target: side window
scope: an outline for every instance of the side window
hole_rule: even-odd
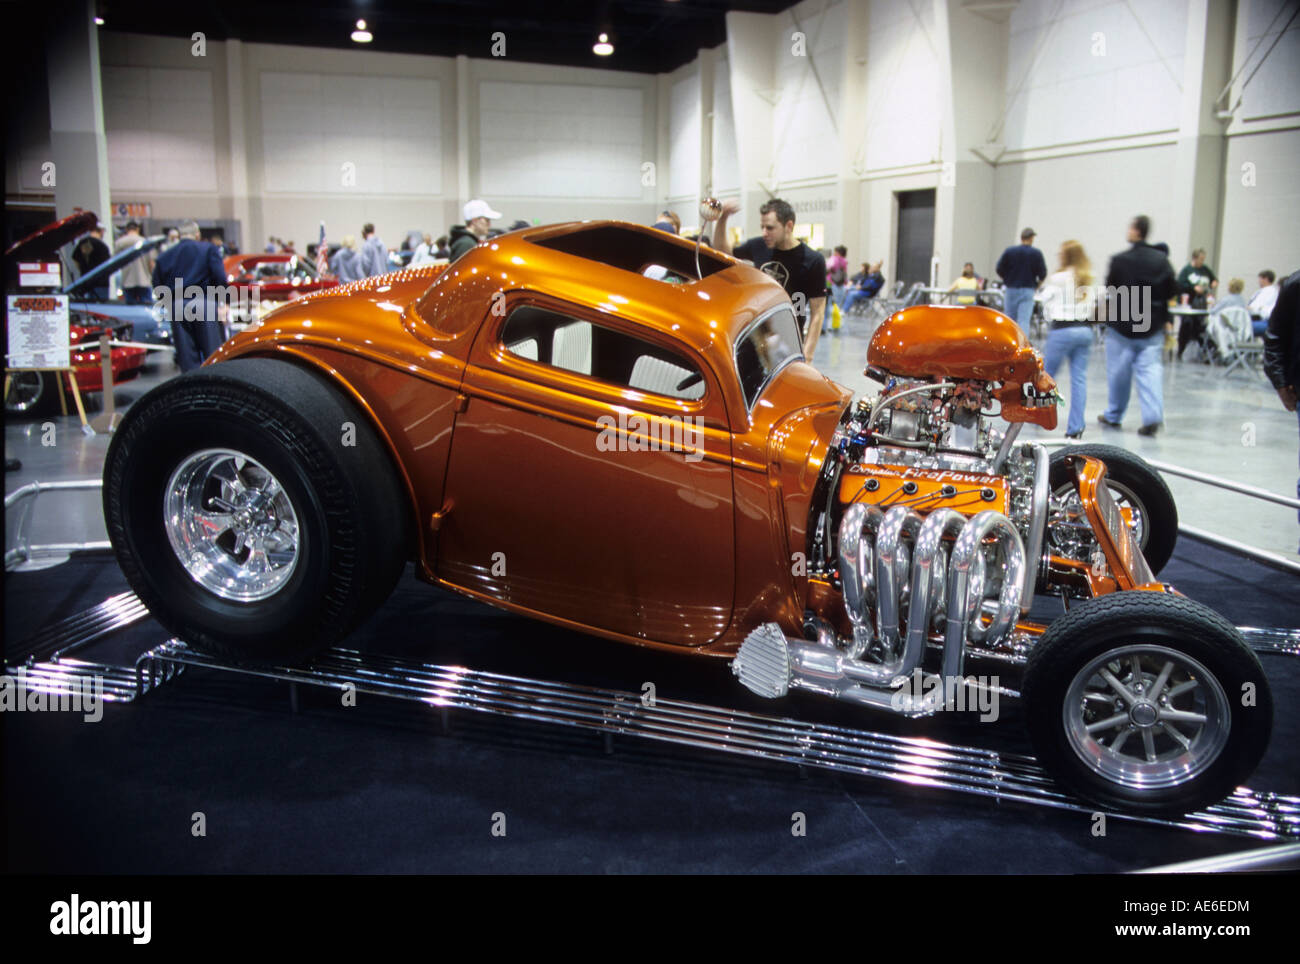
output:
[[[503,327],[501,339],[504,348],[519,357],[639,391],[685,400],[700,399],[704,393],[704,380],[698,368],[676,353],[630,335],[557,312],[533,306],[521,306],[513,311]]]

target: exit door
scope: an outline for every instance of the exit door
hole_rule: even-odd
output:
[[[934,189],[896,192],[898,208],[896,247],[897,257],[897,278],[904,282],[905,290],[909,290],[916,281],[928,286],[930,278],[930,265],[934,250],[936,194]]]

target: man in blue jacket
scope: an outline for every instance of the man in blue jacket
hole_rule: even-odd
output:
[[[227,291],[227,276],[216,246],[200,239],[199,225],[190,219],[179,226],[180,240],[159,255],[151,279],[156,290],[174,292],[174,296],[164,299],[171,302],[171,327],[177,362],[183,373],[199,367],[224,341],[218,310],[219,289]]]
[[[1006,248],[997,262],[995,270],[1006,286],[1004,298],[1005,313],[1018,323],[1021,329],[1027,332],[1030,326],[1035,292],[1038,286],[1048,275],[1043,253],[1032,244],[1037,232],[1027,226],[1020,234],[1021,243]]]

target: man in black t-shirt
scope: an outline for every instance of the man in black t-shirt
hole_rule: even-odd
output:
[[[714,246],[725,253],[747,260],[779,282],[790,296],[803,333],[805,357],[810,363],[820,334],[826,299],[826,267],[824,257],[794,236],[795,214],[790,204],[780,199],[771,199],[760,208],[762,236],[750,239],[732,250],[726,235],[727,218],[741,209],[739,203],[733,200],[725,202],[714,232]]]

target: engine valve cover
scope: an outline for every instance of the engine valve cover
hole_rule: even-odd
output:
[[[949,508],[968,516],[991,508],[1004,514],[1008,513],[1008,482],[1005,477],[962,472],[881,465],[856,464],[847,467],[840,481],[840,501],[845,504],[857,502],[888,508],[897,505],[904,505],[914,509],[923,515],[939,507]]]

